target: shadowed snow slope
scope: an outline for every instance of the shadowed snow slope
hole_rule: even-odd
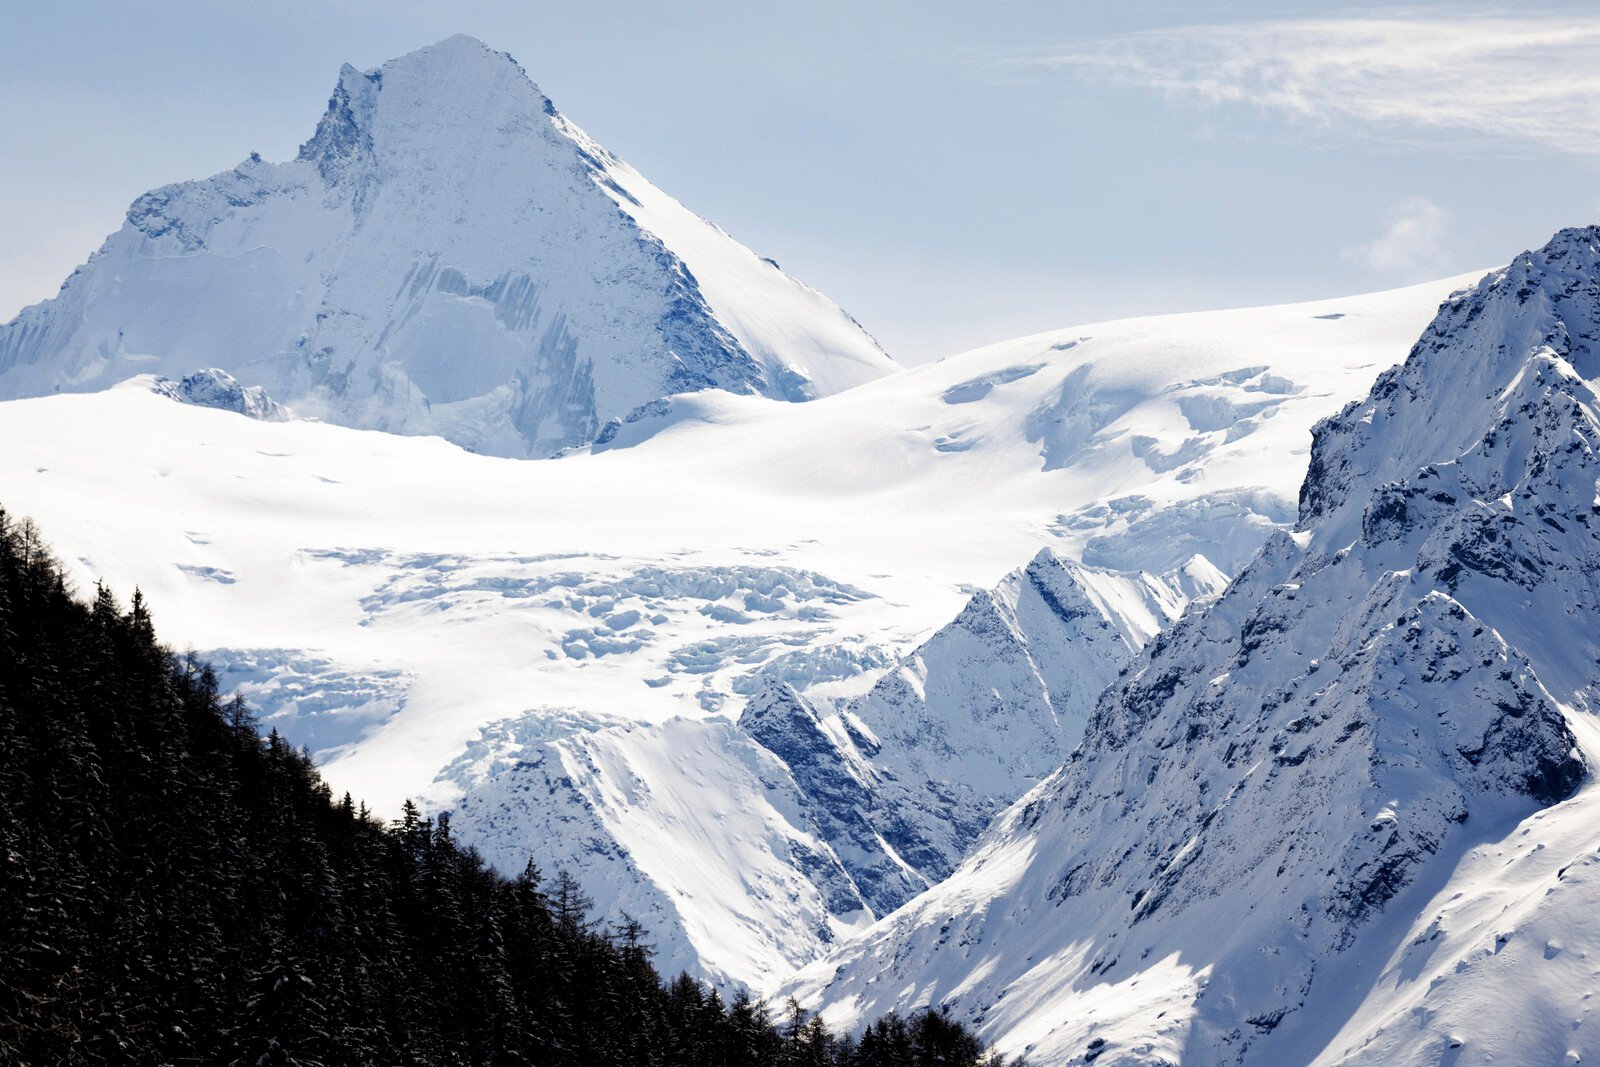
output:
[[[305,416],[407,434],[438,434],[481,453],[539,457],[592,440],[607,422],[672,393],[713,388],[790,400],[813,399],[892,372],[896,367],[846,313],[665,195],[559,115],[510,57],[459,35],[362,73],[345,66],[323,119],[294,162],[268,163],[254,155],[230,173],[151,191],[132,204],[124,227],[67,280],[57,298],[26,309],[0,332],[0,395],[13,397],[98,389],[143,372],[179,379],[200,368],[219,367]]]
[[[1063,768],[1000,818],[955,875],[808,970],[792,988],[841,1019],[950,999],[1004,1047],[1043,1063],[1553,1063],[1600,1056],[1600,1034],[1586,1016],[1594,977],[1594,786],[1579,788],[1596,756],[1593,706],[1600,677],[1599,421],[1592,381],[1600,372],[1600,232],[1568,231],[1446,303],[1402,367],[1383,373],[1368,397],[1318,426],[1296,533],[1278,533],[1212,607],[1188,614],[1100,699],[1080,747]]]
[[[1076,741],[1094,697],[1141,645],[1146,620],[1169,622],[1189,603],[1178,579],[1117,575],[1063,562],[1047,550],[969,605],[857,703],[841,712],[820,711],[787,683],[767,676],[733,727],[722,718],[589,730],[541,730],[539,714],[492,726],[441,777],[462,790],[452,827],[501,866],[513,869],[536,841],[542,861],[580,872],[602,911],[648,918],[660,965],[668,972],[685,969],[726,985],[745,984],[764,992],[851,932],[898,907],[948,874],[990,817],[1056,766]],[[1092,600],[1089,589],[1119,588],[1126,596]],[[1223,582],[1213,569],[1210,593]]]

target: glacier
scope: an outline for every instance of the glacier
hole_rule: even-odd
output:
[[[964,353],[802,404],[714,390],[678,396],[623,427],[614,442],[535,462],[475,455],[447,442],[305,420],[272,422],[174,400],[146,385],[0,402],[0,500],[52,529],[73,580],[147,593],[165,633],[217,663],[224,687],[246,693],[271,729],[312,748],[332,784],[391,814],[407,796],[446,811],[508,870],[536,852],[607,887],[601,905],[648,921],[666,961],[726,984],[769,990],[956,868],[989,819],[1070,752],[1109,670],[1292,522],[1314,422],[1364,394],[1465,278],[1410,289],[1279,307],[1089,324]],[[1079,613],[1095,626],[1062,645],[1006,635],[1049,634],[1051,618]],[[1045,582],[1058,613],[1017,569],[1044,549]],[[1221,407],[1250,408],[1240,426],[1217,427]],[[784,729],[756,726],[762,699]]]
[[[514,870],[537,841],[542,862],[579,873],[603,913],[648,918],[658,962],[668,973],[682,970],[732,989],[770,990],[799,967],[946,877],[993,815],[1057,765],[1079,739],[1088,704],[1151,634],[1180,615],[1193,598],[1176,576],[1125,575],[1086,568],[1044,551],[969,604],[858,699],[837,710],[815,706],[786,682],[769,674],[732,724],[723,716],[646,725],[560,716],[572,727],[551,731],[540,713],[492,724],[439,776],[458,795],[451,806],[453,831],[500,867]],[[1217,594],[1226,579],[1197,563],[1202,598]]]
[[[163,633],[242,668],[233,683],[255,685],[267,723],[300,743],[301,703],[290,696],[314,684],[288,653],[325,666],[334,693],[356,678],[395,678],[404,698],[386,720],[359,713],[321,757],[330,780],[385,812],[429,790],[437,772],[489,723],[553,708],[646,722],[738,714],[770,673],[830,710],[861,695],[983,591],[1047,546],[1060,558],[1111,571],[1171,575],[1197,554],[1229,575],[1293,515],[1314,422],[1363,394],[1376,374],[1397,362],[1460,278],[1411,289],[1281,307],[1091,324],[975,350],[803,404],[710,391],[674,398],[670,424],[635,445],[530,462],[475,455],[436,438],[401,436],[311,421],[266,422],[170,400],[140,387],[0,402],[0,499],[55,531],[69,573],[85,588],[102,578],[124,598],[138,585],[162,608]],[[1266,394],[1282,402],[1251,417],[1248,434],[1196,429],[1183,412],[1188,397],[1254,404]],[[1074,461],[1045,470],[1044,442],[1069,392],[1101,425],[1080,440]],[[991,380],[985,396],[950,404],[952,389]],[[1177,468],[1146,460],[1185,449],[1197,458]],[[261,673],[275,662],[287,673],[282,687]]]

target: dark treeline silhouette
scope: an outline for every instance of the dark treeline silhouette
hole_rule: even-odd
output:
[[[90,606],[77,601],[31,523],[0,515],[0,1064],[192,1064],[286,1065],[383,1064],[919,1067],[997,1064],[965,1028],[937,1012],[877,1021],[857,1039],[835,1036],[792,1003],[775,1015],[741,995],[730,1002],[685,975],[665,984],[651,963],[646,932],[631,920],[602,921],[575,881],[564,874],[546,880],[532,863],[518,878],[504,878],[452,839],[447,818],[423,819],[409,803],[401,820],[385,826],[346,796],[335,802],[307,755],[273,734],[263,739],[243,701],[223,702],[210,668],[160,646],[141,596],[125,612],[102,587]]]

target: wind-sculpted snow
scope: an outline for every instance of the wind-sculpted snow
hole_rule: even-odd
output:
[[[1600,1037],[1583,1022],[1573,965],[1536,968],[1537,944],[1495,963],[1524,914],[1542,931],[1585,930],[1592,833],[1593,786],[1573,797],[1597,756],[1593,719],[1600,609],[1600,423],[1590,377],[1600,372],[1600,253],[1595,230],[1568,231],[1448,302],[1404,366],[1381,376],[1369,397],[1319,426],[1296,534],[1278,533],[1213,606],[1187,615],[1103,695],[1067,765],[1004,815],[951,878],[805,972],[792,988],[844,1018],[949,999],[1005,1047],[1048,1063],[1477,1062],[1571,1062],[1600,1052]],[[1541,1025],[1518,1013],[1541,998],[1496,983],[1532,982],[1567,1014],[1535,1006]],[[1527,836],[1564,841],[1565,854],[1538,861]],[[1566,956],[1565,934],[1546,934],[1545,960]]]
[[[29,308],[0,331],[0,394],[12,397],[101,388],[142,372],[177,378],[218,363],[248,387],[260,387],[300,413],[348,425],[411,434],[439,434],[472,450],[506,456],[542,456],[593,440],[603,425],[669,394],[712,388],[792,400],[809,400],[891,372],[896,367],[849,316],[663,194],[561,117],[511,58],[467,37],[455,37],[362,73],[345,66],[317,130],[293,162],[269,163],[254,155],[229,173],[151,191],[133,202],[124,227],[66,281],[58,298]]]

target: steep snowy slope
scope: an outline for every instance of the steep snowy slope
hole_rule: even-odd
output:
[[[1080,747],[1063,769],[1003,816],[954,876],[806,972],[794,988],[841,1016],[951,999],[994,1038],[1042,1063],[1571,1062],[1600,1055],[1600,1035],[1588,1021],[1595,792],[1586,775],[1600,753],[1592,710],[1600,675],[1600,523],[1595,494],[1600,457],[1600,230],[1569,230],[1445,304],[1404,365],[1381,376],[1369,397],[1319,426],[1295,534],[1279,533],[1212,607],[1188,615],[1100,699]]]
[[[460,35],[362,73],[345,66],[321,122],[294,162],[268,163],[254,155],[230,173],[152,191],[134,202],[122,229],[67,280],[57,298],[27,309],[0,330],[0,397],[98,389],[147,371],[176,379],[217,366],[301,413],[352,426],[442,436],[481,453],[537,457],[592,440],[604,424],[671,393],[714,388],[792,400],[812,399],[885,375],[896,367],[848,315],[653,187],[558,113],[511,58]]]
[[[1132,654],[1184,612],[1191,600],[1215,596],[1228,579],[1199,556],[1171,575],[1123,574],[1063,561],[1047,548],[993,590],[977,593],[958,616],[845,710],[849,733],[860,737],[877,772],[891,783],[880,790],[880,806],[898,822],[876,828],[928,885],[946,878],[996,813],[1057,767],[1078,743],[1092,703]]]
[[[125,597],[137,583],[161,606],[163,633],[197,641],[287,735],[317,751],[331,779],[387,811],[421,790],[486,724],[535,711],[655,721],[739,710],[767,674],[788,681],[822,704],[855,697],[983,589],[1047,545],[1064,558],[1159,575],[1199,553],[1229,573],[1293,512],[1312,423],[1363,393],[1423,328],[1454,280],[1397,292],[1285,307],[1096,324],[969,353],[803,405],[707,392],[673,402],[670,423],[642,446],[531,464],[470,455],[443,443],[300,422],[266,423],[170,402],[137,388],[0,403],[0,502],[47,525],[83,585],[103,577]],[[1197,430],[1185,409],[1266,404],[1235,429]],[[1087,412],[1077,423],[1056,414],[1077,405]],[[1150,458],[1183,452],[1177,467]]]
[[[494,725],[441,775],[464,794],[454,805],[454,831],[507,870],[520,866],[535,841],[543,861],[579,872],[603,911],[648,918],[661,966],[766,991],[844,936],[901,905],[947,874],[996,809],[1014,799],[1060,762],[1076,741],[1091,701],[1143,642],[1129,634],[1153,615],[1168,623],[1188,602],[1175,580],[1104,573],[1060,560],[1047,550],[970,604],[855,705],[841,712],[820,711],[789,685],[768,676],[733,726],[721,718],[621,727],[533,715]],[[1089,586],[1120,586],[1132,595],[1099,607],[1088,595]]]

